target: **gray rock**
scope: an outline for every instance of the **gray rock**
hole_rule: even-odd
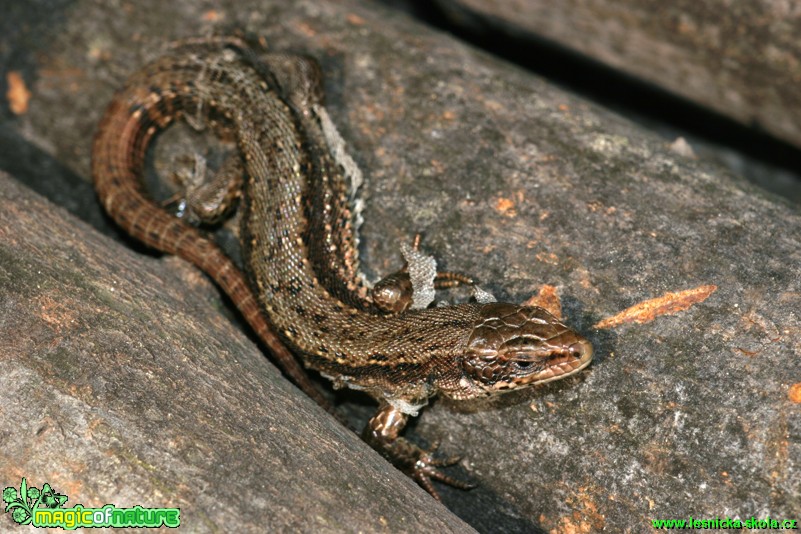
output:
[[[797,36],[801,30],[801,14],[792,3],[764,1],[732,3],[725,1],[655,3],[647,0],[570,0],[556,3],[540,0],[513,1],[507,0],[436,0],[458,24],[487,24],[505,27],[510,33],[536,35],[578,52],[634,77],[651,83],[748,126],[755,125],[788,142],[801,146],[801,96],[795,89],[801,76],[801,48]]]
[[[4,406],[0,434],[4,448],[0,476],[4,486],[19,487],[21,477],[40,489],[45,482],[70,499],[65,506],[180,507],[182,527],[192,532],[236,531],[375,532],[463,531],[470,528],[436,503],[423,491],[282,378],[251,341],[219,313],[220,301],[213,286],[186,264],[143,256],[109,240],[0,172],[0,294],[4,308],[0,326],[0,406]],[[11,516],[4,516],[0,522],[11,526]]]

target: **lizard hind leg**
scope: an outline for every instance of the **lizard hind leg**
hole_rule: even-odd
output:
[[[195,153],[191,157],[194,161],[193,169],[173,172],[174,181],[181,189],[164,202],[165,206],[174,206],[175,215],[194,225],[217,225],[229,217],[235,210],[242,192],[245,170],[239,153],[232,153],[226,156],[219,169],[209,178],[210,172],[207,168],[207,161],[202,155]]]

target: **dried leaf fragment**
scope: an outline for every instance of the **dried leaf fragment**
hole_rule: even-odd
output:
[[[662,296],[644,301],[626,309],[615,315],[602,320],[595,324],[593,328],[605,329],[628,323],[647,323],[662,315],[668,315],[683,311],[694,305],[704,301],[717,289],[717,285],[706,285],[695,288],[677,292],[668,292]]]
[[[795,403],[801,403],[801,383],[795,383],[789,388],[788,392],[788,396],[789,400]]]
[[[500,197],[496,202],[495,206],[495,210],[500,214],[504,216],[512,218],[516,216],[517,212],[515,208],[515,204],[513,200],[508,198]]]
[[[353,13],[349,13],[346,18],[349,23],[356,26],[362,26],[367,22],[361,17]]]
[[[224,18],[224,13],[213,9],[211,9],[204,12],[201,17],[203,21],[210,22],[217,22]]]
[[[28,104],[31,97],[31,93],[26,87],[24,79],[18,71],[9,71],[6,76],[7,85],[8,87],[6,95],[9,105],[10,110],[16,115],[21,115],[27,112],[28,108]]]
[[[561,302],[557,292],[557,287],[550,285],[543,285],[537,294],[532,296],[522,304],[526,306],[537,306],[543,308],[553,315],[558,319],[562,319],[562,311]]]

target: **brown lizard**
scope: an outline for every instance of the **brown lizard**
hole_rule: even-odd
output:
[[[563,378],[585,368],[592,359],[592,345],[542,308],[492,302],[410,309],[411,290],[403,272],[397,273],[375,298],[360,281],[354,232],[343,171],[330,154],[316,111],[323,102],[319,69],[313,60],[296,56],[263,54],[235,37],[188,42],[142,69],[116,94],[99,126],[94,144],[92,167],[96,189],[106,211],[129,234],[153,248],[186,258],[212,277],[230,297],[287,374],[308,394],[326,404],[285,346],[308,366],[338,384],[365,391],[378,400],[380,409],[365,429],[365,439],[435,496],[431,478],[464,488],[470,487],[436,469],[454,462],[441,460],[399,436],[407,421],[438,392],[454,399],[469,399]],[[214,185],[220,211],[239,195],[245,276],[204,232],[165,210],[149,196],[143,184],[145,154],[154,136],[179,118],[208,125],[221,135],[232,133],[236,139],[245,180],[237,170],[224,186]],[[452,285],[463,279],[442,272],[435,281],[436,287]],[[205,210],[197,201],[192,209],[199,213]]]

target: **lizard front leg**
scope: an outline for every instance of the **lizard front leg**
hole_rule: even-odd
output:
[[[415,292],[449,289],[461,286],[475,286],[474,280],[469,276],[456,272],[436,270],[436,262],[430,257],[419,253],[421,235],[417,233],[411,247],[401,245],[406,262],[401,269],[383,278],[375,284],[371,291],[371,296],[376,307],[381,313],[390,314],[399,314],[415,307]],[[422,303],[426,306],[431,303],[425,297]],[[427,295],[433,300],[433,292]],[[413,271],[416,279],[413,281]]]
[[[462,458],[458,456],[452,457],[443,460],[434,457],[438,445],[426,450],[408,441],[400,435],[408,420],[409,415],[387,403],[383,403],[378,411],[365,428],[363,438],[369,444],[397,467],[413,479],[437,500],[441,500],[431,481],[436,480],[460,489],[471,489],[476,486],[447,476],[436,468],[454,465]]]

